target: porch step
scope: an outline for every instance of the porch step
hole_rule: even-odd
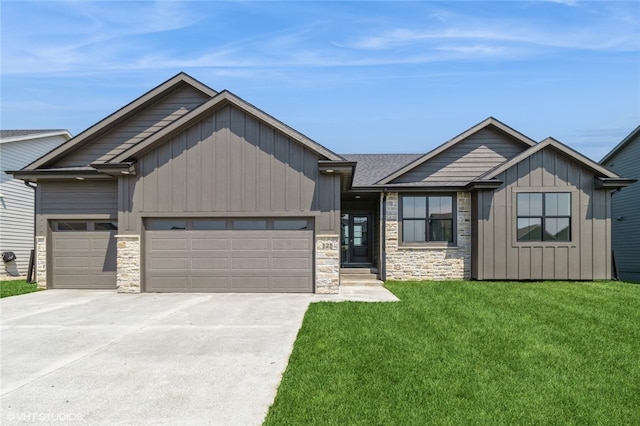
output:
[[[377,268],[340,268],[340,285],[347,286],[382,286],[383,282],[377,279]]]

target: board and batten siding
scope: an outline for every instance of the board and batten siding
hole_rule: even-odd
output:
[[[523,151],[526,147],[503,133],[489,128],[485,128],[459,142],[420,165],[394,180],[393,183],[431,182],[436,181],[467,182],[485,173],[496,166],[514,157]]]
[[[110,131],[82,147],[55,163],[54,167],[64,167],[85,166],[91,163],[107,161],[181,117],[206,100],[209,96],[190,86],[182,86],[155,103],[136,114]]]
[[[622,177],[638,179],[639,181],[612,195],[612,244],[615,256],[616,266],[621,280],[634,281],[640,282],[640,136],[636,136],[622,147],[618,152],[603,165]]]
[[[1,143],[0,145],[0,252],[11,251],[15,253],[17,258],[15,263],[16,269],[9,272],[26,275],[28,271],[30,253],[34,246],[34,201],[35,191],[25,185],[23,181],[11,177],[4,172],[10,170],[19,170],[66,141],[67,137],[60,135]],[[0,275],[6,274],[3,266],[0,270]]]
[[[48,219],[82,219],[117,218],[118,212],[118,185],[115,179],[107,180],[57,181],[43,181],[38,185],[36,199],[37,226],[36,235],[46,236],[48,228]]]
[[[138,233],[142,217],[161,215],[178,217],[192,215],[213,216],[272,216],[285,215],[316,216],[315,232],[338,233],[339,227],[340,180],[338,176],[320,174],[318,168],[319,155],[289,137],[234,106],[226,105],[138,159],[137,176],[121,177],[121,216],[119,220],[123,232]]]
[[[472,278],[482,280],[594,280],[611,278],[610,191],[594,189],[594,174],[548,147],[523,160],[497,177],[505,183],[496,191],[480,191],[474,194],[472,202],[473,241],[472,254]],[[517,242],[516,196],[517,192],[570,192],[572,200],[571,242]]]

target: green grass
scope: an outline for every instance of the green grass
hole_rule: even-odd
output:
[[[34,284],[27,283],[26,280],[7,280],[5,281],[0,281],[0,298],[24,294],[33,292],[38,291],[37,284],[33,283]]]
[[[265,421],[265,425],[421,425],[514,424],[551,425],[555,424],[582,425],[597,424],[640,425],[640,285],[611,282],[581,283],[552,282],[536,283],[425,282],[419,283],[390,283],[386,286],[403,301],[396,303],[317,303],[310,306],[276,397]]]

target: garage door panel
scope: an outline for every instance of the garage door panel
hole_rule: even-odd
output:
[[[208,239],[200,237],[201,238],[193,238],[191,241],[191,249],[195,251],[200,251],[198,250],[207,251],[221,251],[226,252],[228,249],[228,238],[212,238]]]
[[[308,271],[310,268],[310,260],[306,258],[284,258],[282,259],[272,259],[272,269],[277,270],[289,270]]]
[[[157,276],[153,278],[154,287],[159,291],[163,290],[178,291],[184,291],[188,290],[188,282],[187,278],[183,277]]]
[[[253,238],[247,237],[235,238],[231,237],[231,250],[234,251],[257,250],[269,250],[270,246],[269,239],[265,238]]]
[[[89,238],[83,233],[78,232],[72,234],[83,234],[81,235],[74,235],[70,237],[66,235],[56,235],[56,240],[54,244],[54,250],[79,250],[86,251],[91,248],[91,242]]]
[[[188,230],[160,231],[150,230],[145,233],[146,264],[145,269],[145,291],[222,292],[310,292],[314,289],[312,284],[313,248],[313,231],[305,230],[258,230]],[[179,275],[183,279],[179,282],[175,280]]]
[[[270,263],[268,258],[261,258],[261,259],[253,257],[241,258],[235,258],[235,257],[231,259],[231,270],[262,270],[266,273],[269,269]]]
[[[273,250],[279,250],[283,251],[294,250],[299,250],[303,251],[311,249],[309,242],[310,242],[309,238],[293,238],[293,237],[289,239],[285,238],[278,238],[273,240]]]
[[[226,277],[215,277],[207,276],[205,277],[192,277],[191,282],[191,287],[192,291],[209,292],[213,290],[224,291],[229,291],[229,279]]]
[[[150,262],[152,269],[157,271],[168,270],[176,270],[174,269],[186,270],[188,269],[189,261],[187,258],[180,258],[172,257],[166,256],[168,257],[157,257],[151,258]]]
[[[171,237],[155,238],[150,242],[151,246],[150,248],[154,251],[164,251],[175,252],[181,250],[185,250],[188,248],[189,240],[185,238],[179,238],[179,235],[175,235],[175,237]],[[169,231],[173,234],[178,234],[179,231]]]
[[[274,289],[280,291],[284,292],[289,291],[299,291],[300,281],[300,277],[274,277],[275,279]],[[309,286],[308,291],[312,291],[311,285]]]
[[[224,269],[224,270],[228,269],[229,265],[228,258],[191,258],[191,269],[193,272],[202,271],[208,271]]]
[[[269,290],[270,281],[268,277],[262,277],[252,276],[248,277],[236,276],[231,278],[231,287],[235,290],[260,291],[260,290],[265,291]]]

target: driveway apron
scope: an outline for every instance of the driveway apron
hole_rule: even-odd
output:
[[[275,394],[305,312],[314,295],[299,294],[155,294],[121,295],[113,291],[50,290],[42,292],[7,298],[0,300],[1,330],[1,424],[187,424],[258,425],[262,423]]]

